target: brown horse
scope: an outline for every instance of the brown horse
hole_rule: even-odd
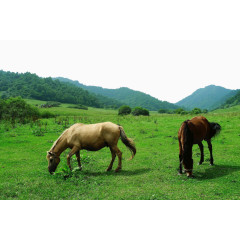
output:
[[[79,123],[73,125],[69,128],[65,130],[55,142],[51,148],[47,153],[48,169],[51,174],[55,171],[60,161],[60,156],[62,152],[68,148],[72,149],[67,156],[67,163],[70,169],[71,169],[70,159],[75,153],[77,158],[79,168],[81,169],[80,152],[83,149],[91,151],[97,151],[105,147],[109,147],[112,155],[112,159],[107,171],[111,171],[112,167],[117,154],[118,158],[118,166],[115,171],[118,172],[122,167],[122,153],[117,146],[119,138],[121,138],[122,142],[126,145],[131,152],[132,156],[131,159],[136,155],[136,149],[133,140],[127,137],[122,127],[118,125],[114,124],[110,122],[106,122],[102,123],[92,124],[87,125]]]
[[[193,166],[192,151],[193,144],[198,144],[201,152],[201,158],[199,164],[200,165],[203,163],[204,159],[203,146],[202,142],[203,140],[207,141],[210,154],[210,165],[213,165],[213,161],[212,148],[211,139],[215,136],[221,131],[221,127],[218,123],[210,122],[204,117],[195,117],[190,120],[184,121],[181,126],[178,133],[179,147],[179,158],[180,162],[179,173],[182,174],[182,164],[183,164],[188,177],[191,177],[192,175]]]

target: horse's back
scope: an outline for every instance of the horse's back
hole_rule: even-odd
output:
[[[119,126],[113,123],[109,122],[102,122],[104,123],[88,124],[78,124],[78,123],[71,126],[68,131],[68,141],[70,145],[78,145],[85,149],[92,150],[97,150],[103,148],[104,146],[108,146],[112,144],[116,144],[120,136],[120,133]]]
[[[190,129],[193,134],[194,138],[194,143],[198,143],[207,138],[208,138],[209,130],[210,130],[210,126],[208,121],[205,117],[201,116],[199,116],[192,118],[188,123],[188,125]]]

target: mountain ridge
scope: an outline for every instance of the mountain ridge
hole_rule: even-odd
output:
[[[226,102],[226,100],[234,96],[237,92],[237,90],[233,90],[211,84],[203,88],[200,88],[195,91],[190,95],[177,102],[176,104],[189,110],[190,110],[196,107],[202,109],[212,110],[215,109],[219,107]]]
[[[67,78],[59,77],[57,77],[53,79],[58,79],[59,81],[66,82],[70,82],[75,85],[80,87],[93,93],[102,95],[107,97],[112,98],[132,107],[136,107],[138,106],[143,107],[149,109],[147,110],[157,111],[160,109],[176,109],[179,107],[178,106],[172,103],[170,103],[166,101],[162,101],[148,94],[144,93],[140,91],[133,90],[127,87],[122,87],[115,89],[111,89],[95,86],[88,86],[81,83],[76,80],[72,80]]]
[[[27,98],[40,100],[51,101],[57,101],[62,103],[66,103],[81,104],[87,106],[95,107],[100,108],[117,108],[123,104],[121,103],[103,96],[99,96],[81,88],[77,88],[73,85],[69,83],[66,83],[54,80],[50,77],[46,78],[39,77],[38,75],[28,72],[24,73],[15,73],[13,72],[0,70],[0,87],[1,97],[4,98],[20,96],[23,98]]]

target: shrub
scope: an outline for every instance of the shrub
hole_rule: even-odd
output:
[[[58,107],[62,104],[59,102],[53,101],[49,101],[45,104],[49,107]]]
[[[190,112],[184,111],[183,111],[179,114],[184,115],[185,115],[189,113]]]
[[[28,104],[20,97],[15,97],[17,98],[10,98],[6,100],[2,100],[0,103],[0,118],[3,120],[10,120],[13,124],[15,121],[19,121],[21,123],[26,123],[30,121],[38,119],[40,117],[40,113],[38,109],[35,107]]]
[[[48,111],[43,111],[41,114],[41,118],[54,118],[56,115]]]
[[[139,107],[135,107],[132,112],[132,115],[137,116],[141,115],[145,116],[149,116],[149,111],[146,109]]]
[[[129,106],[125,105],[124,105],[120,107],[118,113],[118,115],[126,115],[130,114],[132,110],[131,109]]]
[[[191,113],[194,114],[198,114],[202,113],[202,110],[199,108],[196,108],[192,109]]]
[[[79,109],[88,110],[88,107],[85,106],[80,104],[75,104],[77,105],[72,105],[68,106],[68,108],[72,108]]]
[[[179,108],[173,111],[175,112],[173,113],[180,114],[183,112],[184,112],[186,111],[182,108]]]
[[[158,113],[169,113],[169,110],[167,109],[160,109],[159,108]]]

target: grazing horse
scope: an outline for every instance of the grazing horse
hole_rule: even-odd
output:
[[[181,126],[178,133],[179,147],[179,158],[180,162],[179,173],[182,174],[182,164],[184,165],[185,171],[188,177],[191,177],[192,175],[193,166],[192,151],[193,144],[198,144],[201,152],[201,158],[199,164],[200,165],[203,163],[204,159],[203,146],[202,142],[203,140],[207,141],[210,154],[210,165],[213,165],[213,161],[212,148],[211,139],[215,136],[221,131],[221,127],[218,123],[210,122],[204,117],[200,116],[199,117],[195,117],[190,120],[184,121]]]
[[[51,175],[55,171],[60,161],[60,156],[62,152],[68,148],[72,149],[67,156],[67,163],[70,169],[72,170],[70,162],[71,157],[76,154],[78,165],[81,171],[80,150],[84,149],[91,151],[97,151],[105,147],[109,147],[112,155],[112,159],[108,168],[107,167],[107,171],[111,171],[112,167],[117,154],[118,158],[118,166],[114,172],[118,172],[122,167],[122,153],[117,146],[119,138],[121,138],[122,142],[126,145],[131,152],[132,156],[131,159],[135,156],[136,152],[135,144],[132,139],[128,138],[125,133],[122,126],[117,125],[110,122],[103,122],[105,123],[89,124],[87,125],[79,123],[74,124],[70,128],[66,129],[54,143],[50,150],[47,153],[46,157],[48,161],[48,169]]]

